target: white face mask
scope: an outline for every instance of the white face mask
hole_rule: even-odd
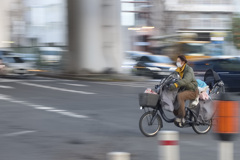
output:
[[[176,63],[177,67],[181,68],[182,66],[181,62],[178,62]]]

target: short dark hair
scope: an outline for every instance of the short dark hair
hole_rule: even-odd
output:
[[[188,62],[185,56],[184,55],[180,55],[177,57],[181,59],[182,62],[183,60],[186,64]]]

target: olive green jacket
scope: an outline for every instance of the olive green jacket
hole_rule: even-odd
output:
[[[195,91],[198,87],[197,81],[196,81],[194,73],[192,68],[186,64],[185,68],[183,72],[183,76],[182,79],[178,80],[176,83],[178,86],[178,88],[185,88],[185,90],[191,90]]]

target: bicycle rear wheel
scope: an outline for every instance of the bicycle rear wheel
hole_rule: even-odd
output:
[[[209,119],[208,124],[193,124],[192,127],[194,131],[198,134],[205,134],[209,132],[211,130],[212,126],[212,120],[210,120]]]
[[[140,130],[142,133],[144,135],[148,137],[152,137],[156,135],[160,130],[162,126],[162,121],[161,117],[156,113],[155,115],[153,111],[149,111],[149,112],[144,113],[141,117],[139,121],[139,126]]]

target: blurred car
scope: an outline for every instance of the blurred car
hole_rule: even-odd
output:
[[[58,47],[40,47],[39,50],[40,58],[40,62],[45,65],[56,65],[60,63],[62,59],[62,55],[64,51],[64,50]]]
[[[25,62],[36,62],[38,59],[38,55],[37,54],[29,53],[12,53],[12,55],[18,56],[22,58]]]
[[[9,55],[14,51],[12,49],[8,48],[0,48],[0,57],[4,56],[5,55]]]
[[[189,65],[192,66],[193,69],[196,75],[202,76],[205,72],[206,70],[211,69],[212,69],[219,74],[220,78],[222,79],[225,84],[226,88],[227,91],[236,92],[240,92],[240,58],[238,57],[227,57],[221,56],[223,57],[218,57],[209,59],[194,61],[189,62]]]
[[[11,55],[17,56],[22,58],[24,61],[24,62],[29,63],[31,63],[33,67],[36,67],[37,63],[39,59],[39,56],[37,54],[29,53],[11,53]]]
[[[146,56],[142,56],[138,61],[138,63],[133,67],[137,70],[135,71],[136,75],[139,75],[150,76],[154,78],[161,78],[169,75],[177,68],[174,64],[174,63],[168,56],[158,55],[144,55]]]
[[[27,63],[23,60],[21,56],[9,55],[7,56],[3,56],[2,58],[2,62],[5,66],[1,72],[0,71],[1,75],[8,76],[28,76],[35,75],[34,71],[35,71],[31,63]]]
[[[144,55],[152,55],[152,54],[148,52],[136,51],[127,51],[126,50],[124,59],[122,63],[122,64],[121,68],[122,66],[122,72],[125,73],[130,74],[134,73],[134,67],[136,64],[138,59]]]
[[[139,51],[126,51],[125,54],[126,52],[126,57],[128,57],[136,61],[141,57],[145,55],[151,55],[153,54],[149,52]]]

